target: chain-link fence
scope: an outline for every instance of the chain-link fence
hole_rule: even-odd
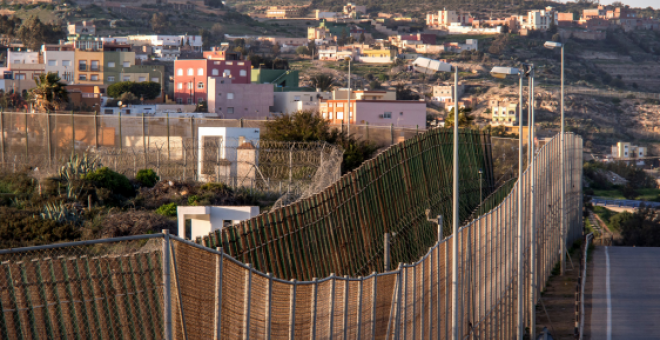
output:
[[[207,132],[201,136],[197,128],[204,127],[251,126],[250,122],[231,124],[238,121],[210,119],[198,119],[129,117],[74,114],[32,114],[3,112],[0,117],[0,169],[6,171],[23,171],[27,168],[38,170],[42,177],[57,175],[59,168],[71,159],[72,154],[88,154],[99,159],[101,164],[132,178],[141,169],[154,169],[162,180],[190,180],[222,182],[232,187],[246,187],[293,197],[297,197],[313,188],[324,188],[337,180],[340,176],[343,151],[336,146],[323,142],[277,142],[250,138],[247,130],[245,138],[222,130],[213,135]]]
[[[527,327],[533,328],[534,306],[554,266],[560,259],[561,243],[570,244],[582,236],[581,158],[583,141],[576,135],[566,134],[566,182],[560,181],[559,138],[554,138],[536,153],[534,172],[528,167],[501,204],[460,228],[455,235],[441,239],[443,229],[437,228],[437,240],[422,257],[410,264],[402,263],[395,270],[355,277],[332,275],[305,281],[283,280],[236,260],[221,249],[212,249],[166,234],[147,235],[0,251],[0,339],[203,339],[274,338],[279,339],[312,338],[362,339],[419,338],[450,339],[454,331],[457,338],[512,338]],[[566,191],[564,231],[560,211],[560,189],[563,184]],[[270,248],[263,256],[282,256],[284,248]]]

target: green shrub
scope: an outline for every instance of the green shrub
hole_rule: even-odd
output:
[[[95,171],[87,174],[85,178],[86,180],[94,182],[102,188],[108,189],[114,193],[127,197],[134,196],[134,188],[126,176],[115,172],[106,167],[103,167]]]
[[[202,190],[207,191],[211,191],[217,193],[229,194],[233,193],[233,190],[228,186],[224,183],[206,183],[199,188]]]
[[[169,217],[172,217],[177,215],[177,205],[174,203],[169,203],[163,205],[159,207],[156,211],[157,214]]]
[[[149,187],[153,187],[159,180],[159,176],[151,169],[142,169],[137,172],[136,176],[136,180],[143,186]]]
[[[193,195],[189,196],[187,201],[189,206],[194,206],[198,205],[199,197],[196,195]]]

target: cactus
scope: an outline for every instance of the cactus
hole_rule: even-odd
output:
[[[87,173],[95,171],[102,166],[99,158],[95,156],[93,157],[85,153],[83,156],[71,154],[69,161],[65,165],[60,168],[59,173],[61,179],[69,181],[84,178]]]
[[[56,221],[61,223],[64,222],[71,222],[78,225],[81,221],[80,217],[75,209],[68,209],[61,200],[59,204],[55,203],[47,203],[44,207],[44,211],[40,215],[42,219],[48,219]]]

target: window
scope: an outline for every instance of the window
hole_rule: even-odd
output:
[[[122,67],[130,67],[130,63],[129,61],[125,61],[122,63]]]
[[[217,69],[213,69],[212,71],[212,75],[214,76],[218,76],[219,75],[219,71]]]
[[[87,76],[83,74],[79,75],[79,80],[87,80]]]
[[[401,117],[404,113],[402,112],[400,112]],[[459,114],[460,116],[460,112],[459,110]]]
[[[329,112],[328,117],[328,119],[332,120],[333,118],[333,112]]]
[[[294,101],[300,101],[301,99],[301,97],[299,96],[294,96]]]
[[[139,82],[145,82],[146,81],[146,77],[139,77]]]
[[[99,61],[91,61],[91,70],[94,71],[98,71],[99,69]]]
[[[338,111],[337,114],[337,119],[339,120],[343,120],[343,111]]]
[[[239,74],[242,78],[243,77],[247,76],[247,72],[244,70],[240,70]]]
[[[226,65],[233,65],[233,62],[232,61],[228,61],[227,60]]]
[[[91,75],[91,79],[90,80],[94,81],[98,81],[99,78],[98,75]]]
[[[234,112],[234,107],[227,107],[227,113],[229,114],[233,114]]]
[[[153,82],[159,82],[159,78],[157,77],[152,77],[151,80]]]
[[[229,76],[231,75],[231,71],[227,69],[226,68],[223,72],[224,75],[228,77]]]
[[[106,65],[110,68],[114,68],[115,66],[115,62],[108,62],[108,65]]]
[[[87,65],[86,60],[79,60],[79,70],[82,71],[86,71],[87,69]]]
[[[390,112],[386,112],[383,114],[383,118],[387,119],[391,119],[392,117],[392,113]]]
[[[62,62],[62,66],[70,66],[70,60],[63,60]]]
[[[178,89],[183,89],[183,83],[178,83],[177,86]]]
[[[204,71],[203,68],[199,68],[197,72],[197,75],[202,76],[204,75]]]
[[[198,82],[197,87],[199,89],[203,89],[204,87],[204,83],[202,82]]]
[[[242,66],[244,66],[245,63],[243,62],[237,62],[237,65]]]
[[[48,66],[57,66],[57,61],[55,60],[48,60]]]
[[[343,109],[344,103],[342,102],[338,103],[337,102],[336,107],[342,107]]]
[[[176,101],[177,105],[178,103],[179,105],[183,103],[182,99],[181,98],[177,98]]]
[[[234,94],[232,93],[227,93],[227,99],[234,99]]]
[[[113,82],[115,81],[115,77],[114,76],[110,76],[107,78],[108,82]]]
[[[178,69],[177,71],[177,75],[179,76],[183,76],[183,69]]]
[[[131,80],[130,76],[124,76],[123,79],[123,81],[131,81]]]
[[[203,98],[199,98],[197,99],[198,103],[202,103],[203,102]]]
[[[193,76],[194,74],[194,70],[191,68],[189,68],[187,72],[188,77],[189,76]]]
[[[188,104],[192,104],[193,102],[192,103],[192,98],[188,98],[187,101]]]

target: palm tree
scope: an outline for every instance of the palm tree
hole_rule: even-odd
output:
[[[66,89],[66,85],[60,82],[61,80],[57,73],[49,72],[46,74],[40,74],[36,81],[37,87],[30,90],[35,98],[35,106],[43,111],[48,110],[54,110],[68,103],[68,92]]]
[[[317,74],[311,77],[311,79],[312,85],[317,88],[324,92],[331,91],[334,86],[335,85],[331,75],[326,74]]]
[[[470,114],[473,110],[470,108],[461,107],[459,110],[459,127],[466,127],[471,126],[474,119]],[[454,121],[454,107],[448,113],[445,120],[445,127],[453,127]]]

